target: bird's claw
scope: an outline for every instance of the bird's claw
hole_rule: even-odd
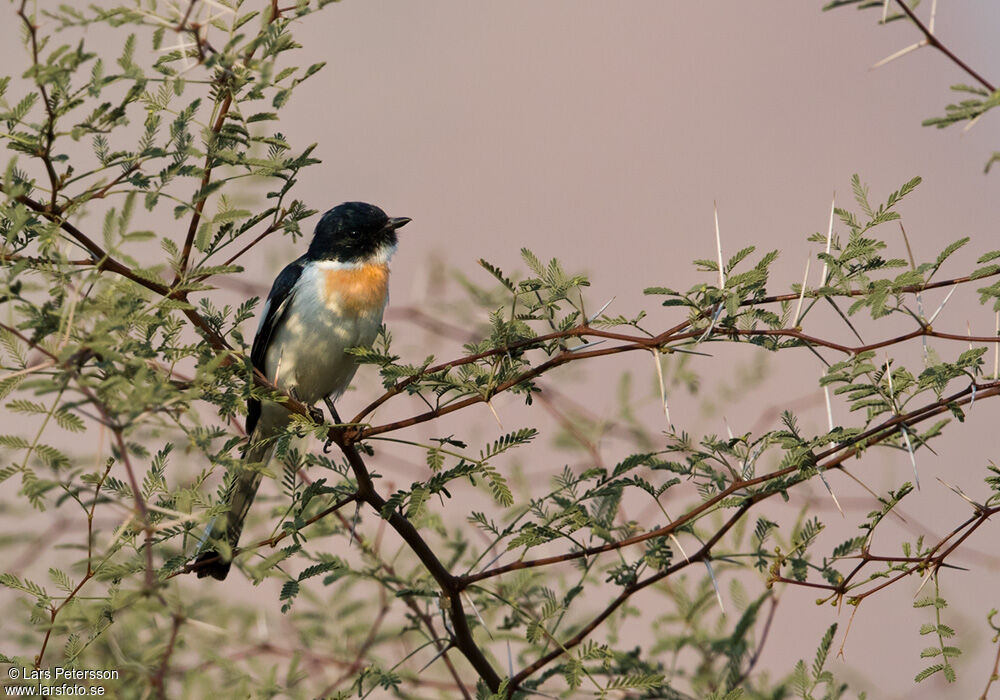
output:
[[[305,406],[313,423],[320,424],[325,423],[325,417],[320,408],[311,405],[309,406]],[[288,390],[289,396],[299,403],[304,403],[298,395],[295,387],[293,387]]]
[[[309,410],[310,417],[314,423],[321,424],[325,423],[325,417],[322,410],[315,406],[311,406],[307,409]]]

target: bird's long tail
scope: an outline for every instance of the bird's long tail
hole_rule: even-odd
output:
[[[268,463],[273,449],[273,443],[252,443],[243,456],[244,465],[253,467],[240,469],[232,478],[227,498],[229,506],[228,512],[215,516],[209,523],[206,530],[199,543],[199,554],[195,562],[198,579],[210,576],[218,580],[224,580],[230,570],[233,552],[238,543],[246,517],[261,482],[262,474],[260,470]]]

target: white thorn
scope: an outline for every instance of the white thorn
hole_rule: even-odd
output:
[[[590,350],[599,345],[605,343],[608,339],[602,339],[597,341],[589,342],[585,342],[582,344],[566,351],[570,353],[577,352],[585,350]]]
[[[504,428],[499,416],[495,409],[490,400],[487,400],[486,403],[493,415],[500,429],[503,430]]]
[[[975,117],[971,119],[967,125],[962,129],[962,134],[967,133],[971,128],[977,124],[985,113],[985,110]]]
[[[218,13],[211,15],[206,19],[202,23],[203,28],[206,27],[216,20],[219,19],[227,14],[227,12],[218,12]],[[232,10],[228,10],[229,14],[233,12]],[[206,30],[206,36],[207,34],[207,28]]]
[[[818,474],[841,515],[846,518],[846,516],[832,488],[825,477],[822,470],[818,468]]]
[[[182,13],[176,3],[171,0],[167,0],[166,4],[167,4],[172,11],[176,14],[178,18],[182,17],[184,13]]]
[[[419,673],[423,672],[448,651],[451,649],[450,644],[446,643],[435,655],[426,665],[420,669]]]
[[[890,0],[884,0],[882,11],[881,23],[884,24],[887,22],[888,8]]]
[[[945,481],[939,477],[936,477],[938,481],[944,485],[977,509],[982,510],[983,506],[972,499],[968,496],[959,488]]]
[[[836,194],[835,191],[831,203],[831,207],[830,211],[829,224],[825,250],[826,255],[830,254],[832,242],[832,231],[834,222],[835,206],[835,198]],[[824,260],[821,278],[821,282],[820,286],[825,286],[827,282],[826,278],[828,266],[827,262]]]
[[[482,627],[485,629],[491,640],[495,638],[494,637],[479,612],[478,609],[472,600],[470,596],[464,591],[462,593],[465,598],[474,611],[477,618]]]
[[[156,49],[156,52],[164,52],[195,47],[199,44],[192,42],[185,42],[167,46]]]
[[[589,318],[587,319],[587,323],[589,324],[599,317],[615,300],[616,296],[614,296],[604,304],[599,311],[598,311]]]
[[[675,545],[684,557],[686,562],[690,563],[690,559],[686,552],[679,541],[673,533],[668,536]]]
[[[728,421],[724,415],[723,417],[724,424],[726,428],[729,440],[733,440],[734,436]]]
[[[869,70],[874,70],[917,49],[918,49],[927,44],[927,40],[923,38],[923,40],[908,46],[881,60],[871,66]]]
[[[506,553],[502,551],[480,570],[480,573],[486,571],[493,566],[493,565]]]
[[[824,385],[824,393],[828,422],[828,432],[832,432],[834,428],[832,413],[831,399],[830,396],[829,385]]]
[[[969,406],[969,412],[974,404],[976,397],[977,386],[975,382],[973,382],[971,388],[971,396]]]
[[[967,319],[967,334],[970,338],[972,337],[971,328],[971,324]],[[969,350],[973,350],[973,345],[971,341],[968,343]]]
[[[746,479],[753,474],[752,468],[754,467],[757,460],[760,455],[765,448],[766,442],[762,441],[750,456],[748,460],[744,464],[742,478]]]
[[[720,302],[717,307],[710,324],[706,330],[698,339],[695,344],[696,345],[700,344],[701,342],[711,334],[724,308],[724,304]]]
[[[947,295],[938,308],[930,318],[927,322],[927,325],[931,325],[937,317],[949,300],[957,287],[952,287],[952,288]]]
[[[704,563],[710,576],[715,592],[718,604],[719,604],[721,612],[725,615],[725,611],[722,598],[714,572],[710,562],[708,559],[703,559]]]
[[[670,417],[662,365],[662,359],[658,349],[654,348],[651,351],[653,355],[660,391],[661,399],[663,406],[664,414],[668,425],[673,432],[674,428]]]
[[[910,458],[917,489],[920,490],[920,485],[919,476],[915,459],[914,451],[905,426],[901,426],[901,430]]]
[[[233,9],[214,0],[202,0],[205,4],[213,6],[223,11],[223,13],[235,14],[235,11]]]
[[[930,567],[924,577],[921,584],[914,595],[914,599],[918,596],[930,578],[934,571],[934,567]]]
[[[713,201],[715,228],[715,236],[716,240],[719,275],[719,289],[723,289],[725,286],[725,275],[723,267],[723,261],[721,243],[721,238],[718,217],[717,203]]]
[[[929,33],[933,35],[934,33],[934,29],[936,16],[937,0],[932,0],[931,10],[928,28]]]
[[[801,308],[806,290],[807,286],[807,280],[811,262],[811,258],[807,258],[807,263],[800,291],[800,295],[798,300],[793,323],[792,328],[798,327]]]
[[[896,413],[894,394],[891,372],[890,360],[886,354],[885,373],[887,378],[888,386],[890,394],[891,406],[893,413]]]
[[[150,12],[148,12],[138,8],[134,8],[133,11],[145,16],[167,27],[173,28],[174,24]]]

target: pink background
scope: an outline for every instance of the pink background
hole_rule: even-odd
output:
[[[916,261],[932,259],[948,242],[968,234],[974,241],[941,278],[965,274],[975,256],[996,246],[996,175],[984,176],[981,168],[998,142],[997,116],[993,112],[967,133],[922,128],[920,120],[942,113],[950,83],[971,81],[929,47],[872,72],[871,64],[920,38],[915,28],[902,22],[879,28],[878,11],[821,13],[821,2],[628,2],[571,1],[480,3],[356,0],[335,4],[297,28],[302,65],[325,60],[328,67],[298,89],[280,127],[298,148],[316,140],[323,164],[309,169],[296,194],[318,210],[352,198],[379,203],[393,216],[412,216],[394,264],[390,323],[410,358],[457,356],[457,342],[439,343],[403,322],[400,310],[460,296],[453,284],[432,285],[437,266],[445,263],[488,285],[474,261],[480,257],[516,270],[522,245],[592,276],[589,304],[595,309],[615,295],[610,312],[629,315],[645,305],[651,309],[650,327],[665,327],[676,318],[640,295],[643,287],[662,284],[681,290],[709,277],[692,269],[691,258],[715,258],[712,201],[717,200],[725,254],[751,244],[783,250],[770,286],[777,293],[801,281],[809,233],[825,230],[833,190],[839,205],[851,206],[849,177],[857,171],[871,185],[875,202],[916,174],[925,182],[901,207]],[[918,578],[868,600],[854,619],[844,662],[831,660],[833,672],[876,698],[979,697],[993,661],[983,614],[1000,603],[995,529],[985,526],[952,561],[974,571],[943,574],[943,593],[952,603],[944,620],[959,630],[958,684],[911,683],[923,664],[917,630],[930,614],[910,609]],[[969,512],[935,475],[985,499],[984,463],[998,460],[995,401],[975,408],[967,421],[933,445],[941,456],[919,455],[923,490],[903,503],[912,530],[936,540]],[[734,433],[775,428],[775,410],[799,406],[806,430],[825,429],[817,361],[805,352],[779,363],[768,357],[764,379],[723,408]],[[761,665],[780,674],[810,655],[830,622],[839,621],[838,648],[851,612],[813,606],[812,591],[786,588]],[[936,21],[939,36],[989,78],[1000,81],[999,4],[983,0],[942,4]],[[701,397],[677,396],[671,406],[675,423],[698,434],[726,434],[721,410],[704,410],[706,396],[719,408],[733,379],[728,367],[751,368],[756,351],[711,347],[727,368],[702,357],[694,365],[707,381]],[[605,360],[573,398],[601,415],[611,414],[616,375],[628,367],[645,397],[653,392],[649,357]],[[831,528],[824,536],[830,546],[855,534],[853,524],[871,508],[871,501],[840,474],[830,480],[849,513],[845,523],[818,490],[812,507]],[[934,326],[954,332],[992,333],[993,313],[977,304],[972,286],[959,290]],[[909,478],[909,461],[877,451],[850,468],[878,491]],[[248,280],[269,279],[300,248],[272,239],[248,261]],[[10,7],[0,27],[0,55],[6,65],[25,65]],[[510,430],[538,417],[518,412],[516,399],[499,399],[495,404]],[[486,438],[497,432],[485,408],[467,415]],[[818,315],[810,332],[842,339],[844,331]],[[919,345],[896,355],[919,371]],[[889,527],[879,540],[886,554],[899,552]],[[407,484],[413,475],[389,465],[381,471]],[[802,490],[787,508],[792,515],[808,501]],[[947,359],[965,347],[934,343]],[[945,294],[928,294],[924,303],[932,312]],[[644,415],[656,430],[657,412],[647,403]],[[414,434],[447,434],[456,423]],[[839,403],[835,419],[856,422]],[[660,599],[638,597],[635,605],[658,604]],[[365,402],[349,394],[352,408]]]

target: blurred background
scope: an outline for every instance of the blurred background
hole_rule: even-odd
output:
[[[480,285],[490,281],[475,262],[481,256],[507,270],[519,269],[521,246],[592,277],[588,304],[595,309],[614,296],[609,313],[630,315],[648,307],[650,328],[662,328],[679,320],[641,292],[653,284],[685,289],[710,277],[690,265],[693,258],[714,258],[713,201],[717,202],[724,255],[749,245],[783,250],[772,276],[772,293],[800,283],[806,259],[819,249],[805,237],[826,230],[833,191],[839,206],[851,207],[850,176],[858,172],[878,202],[916,174],[925,180],[900,208],[916,261],[933,259],[946,244],[967,234],[973,241],[941,275],[964,274],[976,256],[997,246],[997,174],[983,175],[983,165],[998,144],[997,116],[991,113],[967,132],[920,127],[953,99],[947,86],[970,79],[929,46],[872,71],[872,64],[921,38],[906,21],[878,27],[879,11],[821,11],[822,3],[761,0],[752,3],[560,0],[468,3],[440,0],[344,0],[297,27],[301,66],[324,60],[328,66],[295,93],[280,128],[298,149],[316,140],[322,164],[307,170],[296,195],[318,210],[354,198],[377,203],[392,216],[411,216],[394,263],[388,324],[409,359],[458,356],[462,340],[413,322],[415,308],[448,319],[448,304],[465,295],[452,267]],[[984,526],[952,560],[972,571],[947,571],[942,592],[952,603],[946,621],[958,630],[958,682],[913,684],[913,676],[928,664],[919,658],[921,613],[911,609],[919,578],[868,599],[855,616],[841,657],[831,661],[833,672],[876,698],[979,697],[994,661],[984,614],[1000,604],[997,531]],[[784,408],[796,409],[807,432],[826,430],[818,362],[807,353],[777,365],[752,348],[727,348],[692,363],[704,380],[697,394],[672,395],[673,422],[697,435],[772,429]],[[979,406],[934,445],[940,457],[920,454],[922,491],[903,502],[910,534],[941,538],[968,513],[967,505],[933,478],[939,476],[974,496],[983,494],[983,464],[1000,460],[996,431],[998,407],[992,402]],[[780,675],[813,650],[831,621],[841,622],[834,650],[840,647],[851,611],[817,606],[806,588],[785,589],[760,665]],[[989,79],[1000,80],[1000,4],[986,0],[940,4],[935,28],[942,40]],[[649,423],[656,426],[655,377],[649,358],[626,357],[594,365],[570,398],[599,416],[613,413],[619,374],[631,371]],[[848,514],[843,521],[826,495],[804,490],[785,507],[793,516],[806,504],[829,525],[831,545],[856,534],[854,525],[872,506],[872,499],[839,473],[830,478]],[[302,246],[278,239],[266,241],[246,264],[248,286],[224,290],[220,297],[267,293],[257,281],[270,279]],[[974,284],[959,289],[934,327],[953,332],[993,333],[993,313],[975,302]],[[875,451],[851,469],[879,492],[909,478],[909,459]],[[6,7],[0,27],[0,60],[16,74],[25,63],[16,22]],[[537,420],[538,409],[523,421],[518,399],[499,397],[494,403],[508,430]],[[486,440],[497,432],[492,417],[484,407],[463,417]],[[363,377],[343,402],[356,409],[377,386],[375,377]],[[412,480],[402,457],[380,470],[391,479]],[[842,337],[845,328],[821,325],[807,327],[815,335]],[[558,472],[566,458],[559,455],[549,466],[521,465],[520,469]],[[895,355],[920,364],[920,345]],[[844,406],[835,403],[834,420],[851,422]],[[935,309],[943,294],[926,294],[925,307]],[[886,539],[887,555],[899,545]]]

